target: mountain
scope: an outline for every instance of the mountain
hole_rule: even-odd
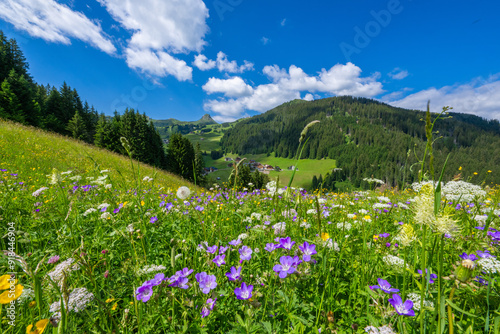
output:
[[[267,153],[280,157],[294,157],[298,147],[300,134],[306,124],[314,120],[321,121],[309,130],[308,135],[309,139],[304,147],[302,158],[317,159],[328,158],[337,160],[338,171],[327,176],[332,184],[339,182],[347,182],[356,187],[363,185],[363,178],[373,177],[381,179],[394,186],[417,180],[421,161],[426,147],[425,112],[398,108],[370,99],[346,96],[310,101],[295,100],[277,107],[265,113],[241,121],[225,132],[221,142],[223,150],[241,155]],[[448,181],[460,172],[462,177],[476,183],[487,182],[500,183],[500,125],[498,120],[488,120],[472,115],[451,112],[435,123],[434,132],[434,157],[435,177],[438,177],[448,154],[451,154],[444,175]],[[432,121],[437,117],[432,114]]]
[[[209,114],[204,114],[202,118],[196,121],[180,121],[172,118],[164,120],[151,120],[163,138],[170,137],[171,134],[176,133],[187,134],[195,131],[208,132],[212,130],[210,126],[219,124],[213,120]]]

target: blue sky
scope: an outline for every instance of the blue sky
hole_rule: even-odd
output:
[[[264,112],[284,102],[297,98],[309,100],[341,95],[363,96],[380,100],[396,106],[422,110],[430,98],[432,111],[439,111],[445,105],[452,106],[454,111],[474,114],[490,119],[500,119],[500,28],[497,17],[500,10],[500,2],[484,1],[373,0],[340,1],[248,0],[0,0],[0,28],[9,37],[17,39],[30,65],[30,71],[38,83],[60,86],[65,81],[101,112],[110,115],[116,110],[122,112],[127,107],[134,108],[156,119],[176,118],[182,120],[197,120],[206,112],[218,121],[229,121]]]

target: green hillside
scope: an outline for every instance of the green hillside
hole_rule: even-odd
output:
[[[313,101],[291,101],[262,114],[243,120],[224,133],[221,143],[222,150],[240,155],[255,154],[271,154],[280,157],[293,158],[299,143],[298,138],[305,125],[314,120],[321,121],[310,129],[302,157],[310,159],[336,159],[337,167],[343,169],[335,175],[330,174],[326,183],[348,182],[357,187],[362,185],[363,178],[374,177],[382,180],[394,186],[416,181],[419,169],[418,163],[423,156],[426,144],[425,112],[396,108],[380,102],[364,98],[342,97],[334,97]],[[475,183],[487,182],[500,183],[500,174],[494,172],[500,164],[500,123],[496,120],[488,121],[477,116],[453,113],[449,113],[450,118],[446,116],[436,122],[433,135],[434,141],[435,170],[440,171],[449,153],[450,157],[445,173],[445,179],[449,180],[460,171],[463,178],[470,179]],[[432,121],[437,117],[433,114]]]
[[[191,185],[184,180],[172,174],[135,161],[131,162],[130,158],[70,138],[38,129],[0,120],[0,169],[6,170],[10,173],[22,175],[24,180],[28,179],[38,186],[49,183],[47,175],[51,174],[54,168],[60,172],[73,171],[69,176],[77,175],[96,178],[101,175],[101,171],[106,170],[109,177],[106,182],[112,185],[112,189],[128,189],[137,187],[136,181],[141,182],[145,176],[154,178],[154,187],[164,188],[165,193],[169,190],[174,190],[183,185]],[[25,184],[24,187],[31,187],[31,184]],[[88,179],[88,184],[92,184],[92,180]]]

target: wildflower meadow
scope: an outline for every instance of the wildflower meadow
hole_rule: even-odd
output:
[[[486,188],[460,180],[445,182],[419,182],[405,190],[363,191],[348,193],[309,192],[272,181],[263,189],[253,189],[251,184],[245,191],[215,186],[205,190],[170,178],[123,156],[123,163],[111,163],[88,147],[88,156],[72,163],[65,156],[46,158],[38,155],[37,150],[51,150],[39,144],[50,139],[78,150],[79,143],[24,129],[22,140],[9,141],[9,133],[20,130],[2,123],[4,132],[0,137],[0,219],[2,223],[0,274],[1,332],[6,333],[370,333],[498,333],[500,327],[499,262],[498,257],[500,194],[498,187]],[[24,145],[30,141],[40,146]]]

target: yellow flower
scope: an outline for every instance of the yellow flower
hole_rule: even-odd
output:
[[[43,320],[39,320],[35,325],[36,329],[32,331],[33,325],[30,324],[26,329],[26,333],[29,334],[39,334],[43,333],[46,327],[49,322],[49,319],[41,319]]]
[[[478,173],[476,172],[472,173],[475,175],[478,175]]]
[[[144,206],[145,204],[145,202],[143,201],[141,201],[141,206]]]
[[[0,290],[10,289],[10,284],[9,280],[11,279],[11,275],[9,275],[8,274],[0,277]],[[17,278],[14,283],[12,284],[16,284],[17,282]]]
[[[329,234],[325,232],[326,233],[322,233],[321,235],[321,239],[324,241],[328,240],[330,238]]]
[[[462,166],[460,166],[459,169],[460,172],[462,170]]]
[[[379,235],[374,235],[373,238],[374,241],[378,241],[379,237]]]
[[[104,302],[109,303],[115,300],[114,298],[109,298]]]
[[[19,298],[19,297],[22,293],[23,289],[23,287],[20,283],[15,286],[15,290],[12,292],[11,290],[7,290],[0,294],[0,304],[9,304],[10,302],[15,300]],[[11,295],[14,294],[13,296]]]
[[[35,306],[36,306],[36,301],[33,301],[29,303],[29,307],[32,308]]]
[[[490,173],[493,171],[489,170],[486,172]]]
[[[116,310],[118,304],[116,303],[112,306],[111,310]]]

